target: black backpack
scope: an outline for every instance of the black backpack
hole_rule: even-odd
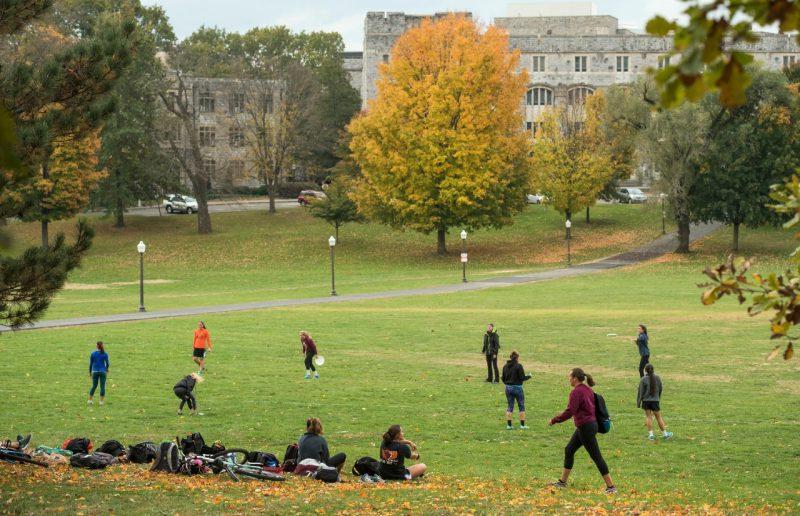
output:
[[[119,441],[113,440],[109,440],[102,444],[97,451],[100,452],[106,453],[112,456],[117,457],[127,454],[125,448]]]
[[[270,453],[257,451],[251,451],[246,456],[246,462],[251,463],[256,463],[260,464],[264,466],[273,467],[278,467],[280,464],[280,462],[275,455]]]
[[[88,454],[92,446],[90,439],[84,437],[82,438],[75,438],[69,439],[65,447],[66,450],[70,451],[74,454]]]
[[[328,483],[340,482],[339,473],[336,468],[327,466],[323,464],[319,466],[318,470],[311,476],[318,480]]]
[[[282,467],[284,471],[291,472],[296,468],[299,456],[299,447],[296,443],[288,446],[285,453],[283,462]]]
[[[74,467],[90,469],[94,470],[99,469],[103,469],[112,464],[117,462],[117,458],[107,453],[97,452],[91,454],[79,453],[73,454],[70,458],[70,464]]]
[[[153,461],[156,457],[158,451],[156,445],[151,442],[143,442],[138,444],[130,446],[127,454],[130,462],[135,463],[148,463]]]
[[[605,434],[610,431],[612,426],[610,417],[604,398],[599,394],[595,392],[594,394],[595,406],[595,414],[598,426],[598,433]]]
[[[192,453],[201,455],[206,447],[204,439],[200,433],[193,433],[179,440],[176,438],[180,445],[180,449],[184,454],[188,454]]]
[[[357,460],[352,467],[352,475],[359,476],[366,474],[371,475],[379,475],[380,469],[380,462],[373,458],[365,456]]]
[[[159,447],[151,471],[164,471],[172,473],[179,473],[183,461],[183,455],[177,445],[173,442],[163,442]]]

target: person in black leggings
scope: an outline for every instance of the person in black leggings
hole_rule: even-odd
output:
[[[178,415],[182,415],[184,405],[188,404],[191,415],[197,415],[197,401],[193,394],[193,390],[197,382],[203,382],[203,377],[196,373],[193,373],[183,378],[174,386],[173,391],[174,393],[181,401],[179,406]]]
[[[645,367],[649,362],[650,357],[649,342],[649,338],[645,324],[640,324],[637,329],[638,333],[637,337],[634,341],[638,348],[638,351],[640,356],[639,371],[640,379],[644,376]]]
[[[598,426],[595,414],[594,393],[591,388],[595,383],[592,377],[579,368],[574,368],[569,375],[569,381],[573,388],[570,394],[568,405],[565,411],[550,420],[550,426],[573,418],[576,429],[565,448],[564,467],[561,478],[550,485],[559,488],[565,488],[574,463],[574,457],[577,450],[584,447],[596,465],[606,484],[606,494],[616,493],[616,489],[609,473],[609,469],[601,453],[596,437],[598,430]]]

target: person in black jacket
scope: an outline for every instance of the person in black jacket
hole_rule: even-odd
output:
[[[483,345],[482,354],[486,356],[487,370],[488,370],[486,382],[492,382],[499,383],[499,372],[497,358],[500,346],[499,343],[499,337],[494,328],[494,324],[489,324],[483,340]],[[493,378],[492,372],[494,372],[494,376]]]
[[[193,394],[193,390],[197,382],[203,382],[203,377],[196,373],[192,373],[179,381],[173,388],[174,393],[181,401],[179,406],[178,415],[182,415],[184,405],[188,404],[190,412],[190,415],[202,415],[197,413],[197,402]]]
[[[330,456],[329,449],[326,440],[323,436],[323,426],[319,418],[309,418],[306,422],[306,433],[302,435],[298,441],[298,462],[309,458],[325,464],[330,467],[334,467],[341,471],[346,461],[346,453],[340,453]]]
[[[519,362],[519,355],[516,351],[512,351],[509,359],[503,368],[502,375],[502,379],[505,386],[505,392],[508,405],[506,416],[508,430],[513,430],[512,417],[515,401],[519,409],[520,429],[530,429],[525,423],[525,409],[523,383],[531,378],[531,375],[525,373],[523,366]]]

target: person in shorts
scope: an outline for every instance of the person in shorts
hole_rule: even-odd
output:
[[[405,467],[404,459],[419,460],[419,454],[416,446],[412,441],[405,439],[400,425],[392,425],[383,436],[380,448],[380,458],[379,475],[385,480],[410,480],[422,476],[426,470],[426,464],[420,463]]]
[[[660,377],[654,374],[654,366],[649,362],[645,367],[646,374],[640,381],[637,396],[637,406],[645,410],[646,419],[645,421],[649,434],[648,438],[651,442],[655,440],[653,429],[653,419],[655,418],[661,431],[662,431],[664,439],[670,439],[674,434],[666,430],[666,425],[661,415],[660,402],[660,398],[663,390],[663,386]]]
[[[200,368],[197,374],[204,375],[206,367],[206,353],[212,351],[212,345],[209,333],[203,321],[198,321],[198,329],[194,331],[193,350],[193,360]]]

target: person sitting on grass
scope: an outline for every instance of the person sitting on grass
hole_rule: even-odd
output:
[[[196,373],[192,373],[179,381],[173,388],[174,393],[181,401],[179,407],[178,414],[179,416],[183,414],[183,408],[185,404],[188,404],[190,415],[203,415],[197,412],[197,401],[193,394],[196,383],[204,381],[203,377]]]
[[[299,438],[298,442],[299,450],[298,462],[307,459],[312,459],[341,471],[346,461],[346,453],[339,453],[331,457],[329,451],[326,439],[323,436],[323,426],[319,418],[309,418],[306,422],[306,432]]]
[[[422,476],[426,470],[426,465],[422,463],[411,465],[406,469],[403,459],[419,460],[420,456],[416,445],[412,441],[405,439],[400,425],[392,425],[383,436],[380,448],[380,458],[379,475],[385,480],[410,480]]]
[[[519,409],[520,429],[530,429],[525,423],[525,408],[523,383],[532,377],[526,374],[523,367],[519,362],[519,355],[517,351],[511,351],[510,358],[504,366],[502,372],[502,379],[505,386],[505,392],[508,405],[506,416],[508,430],[513,430],[512,418],[515,400]]]
[[[30,443],[31,439],[31,433],[26,436],[18,435],[16,440],[6,440],[0,441],[0,448],[23,451],[27,448]]]
[[[653,429],[653,418],[655,418],[663,435],[664,439],[670,439],[674,433],[666,431],[666,425],[661,415],[660,402],[660,398],[663,390],[661,378],[654,374],[654,366],[649,362],[645,367],[646,374],[640,381],[637,396],[637,407],[645,409],[646,418],[645,422],[649,433],[648,437],[651,442],[655,440]]]

